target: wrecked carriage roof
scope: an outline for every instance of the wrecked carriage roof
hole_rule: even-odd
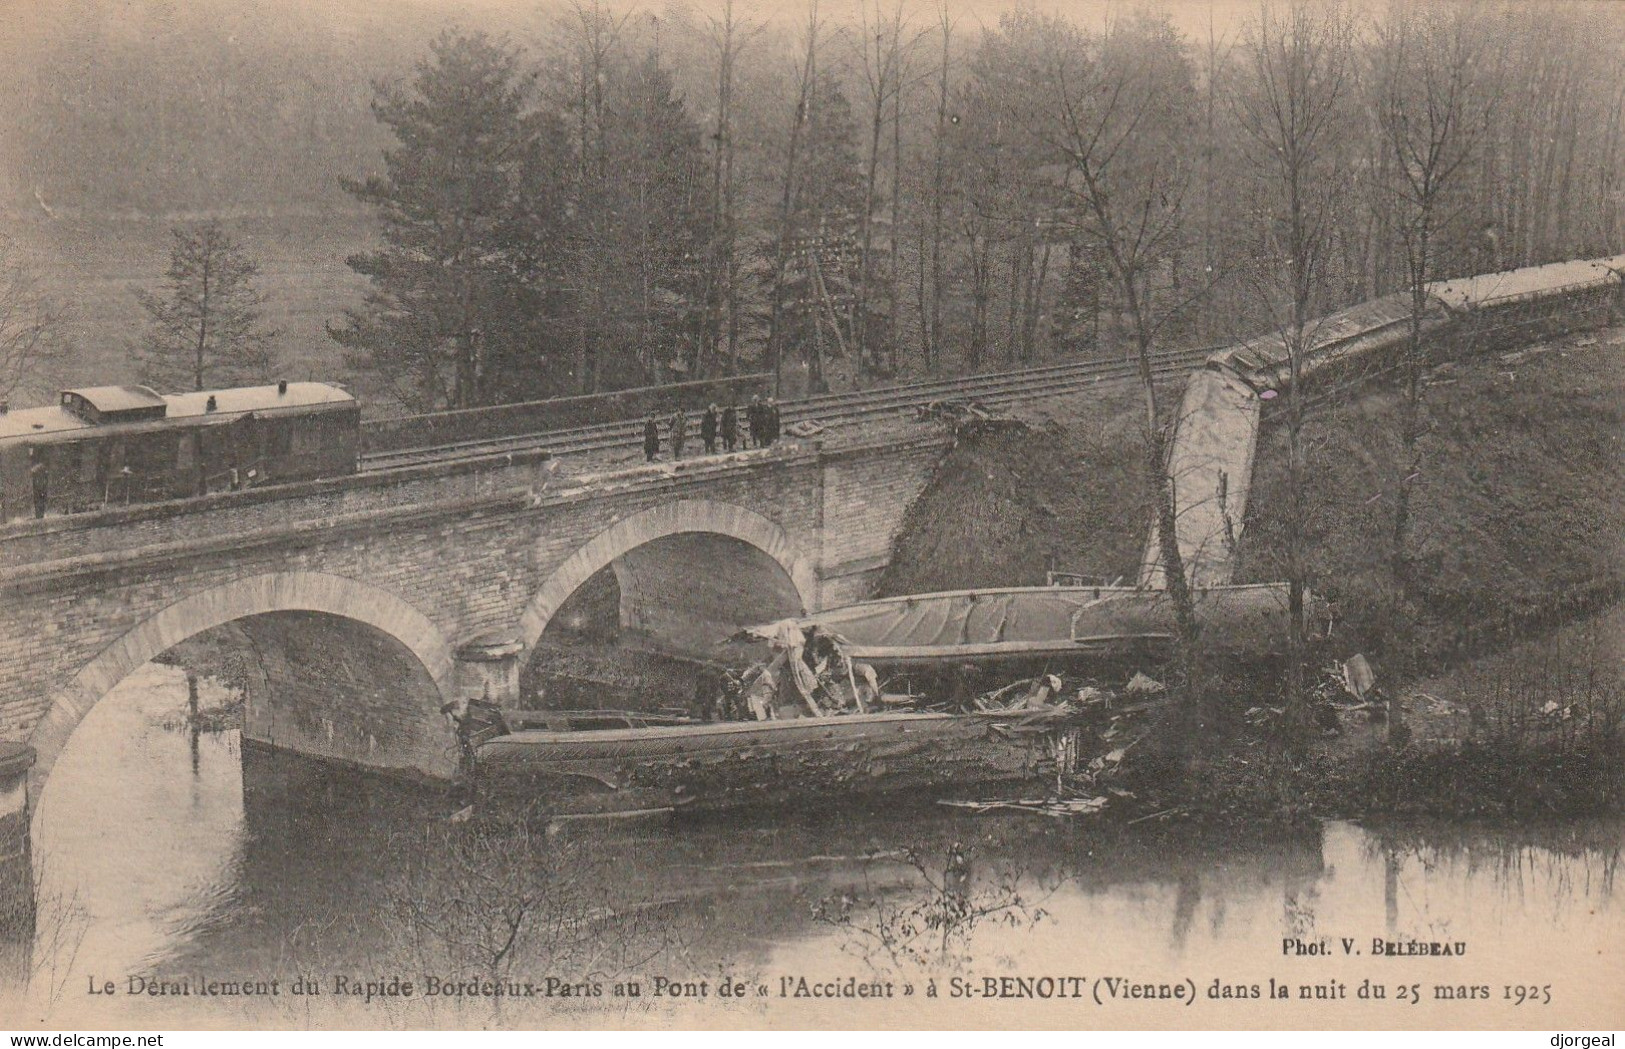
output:
[[[1172,603],[1164,590],[1128,587],[1056,587],[997,588],[930,593],[871,600],[747,629],[748,634],[765,639],[784,637],[786,646],[797,644],[800,631],[817,631],[835,639],[850,658],[881,661],[925,661],[1097,653],[1140,642],[1162,642],[1173,637]],[[1268,583],[1199,587],[1193,593],[1198,617],[1205,625],[1206,635],[1219,648],[1265,653],[1284,643],[1289,598],[1285,584]],[[1306,598],[1305,621],[1319,615],[1320,598]]]
[[[1309,345],[1306,354],[1311,358],[1346,352],[1356,352],[1389,337],[1389,333],[1409,323],[1411,312],[1411,300],[1409,294],[1399,293],[1385,296],[1336,311],[1315,320],[1306,330]],[[1287,337],[1283,331],[1271,331],[1216,351],[1207,358],[1208,363],[1228,365],[1245,375],[1283,365],[1288,362]],[[1429,301],[1424,320],[1428,324],[1442,322],[1447,315],[1437,304]]]

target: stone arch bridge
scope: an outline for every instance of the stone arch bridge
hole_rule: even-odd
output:
[[[564,478],[546,455],[531,453],[469,463],[441,463],[177,502],[11,524],[0,528],[0,738],[28,743],[39,753],[29,792],[36,796],[79,721],[131,671],[197,633],[230,625],[253,652],[244,735],[257,743],[363,767],[436,780],[452,775],[457,761],[451,729],[439,709],[448,700],[512,688],[521,662],[589,581],[613,573],[620,625],[635,627],[675,652],[699,654],[737,625],[864,598],[885,567],[904,513],[929,479],[951,438],[935,432],[828,449],[810,444]]]

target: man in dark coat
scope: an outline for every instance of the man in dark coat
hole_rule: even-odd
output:
[[[687,436],[687,428],[688,422],[686,412],[679,406],[672,414],[670,422],[670,439],[674,461],[681,459]]]
[[[738,439],[738,414],[735,406],[731,403],[723,411],[721,418],[721,435],[725,451],[732,453],[735,449]]]
[[[753,396],[750,404],[747,409],[748,445],[752,447],[763,447],[766,427],[759,395]]]
[[[647,462],[654,462],[658,456],[660,445],[660,440],[657,416],[654,411],[649,411],[645,421],[643,435],[643,446]]]
[[[769,398],[764,407],[764,415],[766,420],[767,438],[768,444],[771,445],[779,439],[781,423],[779,407],[775,398]]]
[[[715,454],[719,423],[718,406],[713,402],[707,409],[702,417],[700,431],[701,437],[707,455]]]

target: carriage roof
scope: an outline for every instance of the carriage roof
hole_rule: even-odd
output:
[[[79,388],[64,392],[64,401],[77,397],[108,421],[97,423],[61,404],[0,413],[0,441],[9,438],[55,436],[89,429],[104,430],[113,426],[150,428],[165,421],[183,420],[194,423],[204,417],[227,420],[253,413],[271,413],[289,410],[340,406],[355,403],[352,395],[337,385],[318,382],[289,382],[284,391],[277,385],[243,387],[163,395],[141,386],[112,386]],[[126,423],[116,417],[121,414],[136,414],[140,421]],[[207,409],[210,397],[215,399],[214,411]]]
[[[1452,309],[1459,310],[1540,298],[1552,294],[1619,283],[1624,256],[1609,259],[1569,261],[1431,283],[1427,292]]]
[[[1333,312],[1312,322],[1305,332],[1308,342],[1304,355],[1311,359],[1366,345],[1366,340],[1382,337],[1409,321],[1411,306],[1410,296],[1399,292]],[[1288,361],[1286,334],[1280,331],[1273,331],[1217,351],[1208,358],[1209,363],[1228,365],[1245,374],[1257,369],[1268,369]],[[1446,316],[1431,302],[1423,322],[1430,325]]]

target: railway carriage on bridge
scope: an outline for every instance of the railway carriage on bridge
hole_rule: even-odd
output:
[[[314,381],[165,395],[143,386],[108,386],[63,391],[58,405],[0,413],[0,520],[9,521],[196,496],[221,491],[355,473],[359,446],[359,407],[353,396],[339,386]]]

